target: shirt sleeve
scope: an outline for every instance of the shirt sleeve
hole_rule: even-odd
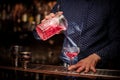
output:
[[[36,30],[35,28],[32,32],[35,39],[37,40],[41,40],[36,31]]]
[[[111,12],[109,13],[111,13],[108,24],[109,27],[108,34],[110,42],[110,43],[97,52],[95,53],[98,54],[101,58],[102,60],[106,59],[110,59],[120,56],[120,26],[119,22],[120,18],[120,13],[119,15],[120,11],[119,6],[115,5],[114,4],[111,8]]]
[[[57,11],[61,11],[61,0],[57,0],[57,2],[51,11],[52,13],[56,13]]]

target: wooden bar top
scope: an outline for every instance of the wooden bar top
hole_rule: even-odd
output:
[[[119,70],[115,70],[103,69],[97,69],[97,71],[98,72],[94,73],[91,71],[87,73],[82,72],[78,73],[74,71],[69,71],[63,66],[48,65],[36,64],[32,64],[26,69],[24,69],[20,67],[5,66],[0,66],[0,69],[13,70],[18,71],[31,72],[36,73],[49,74],[56,75],[67,76],[82,77],[93,78],[97,78],[112,79],[110,78],[115,79],[119,79],[120,80],[120,71]]]

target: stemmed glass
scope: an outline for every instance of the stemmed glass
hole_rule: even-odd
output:
[[[71,46],[73,47],[69,46],[68,47],[64,47],[64,54],[68,57],[70,61],[69,65],[72,65],[73,63],[74,58],[80,53],[80,48],[76,46]]]
[[[68,57],[70,61],[69,66],[70,66],[75,63],[73,63],[73,62],[75,58],[80,52],[80,48],[76,46],[72,46],[71,48],[71,46],[68,46],[63,48],[64,50],[64,54]],[[71,76],[70,77],[69,76],[70,80],[76,80],[76,78]],[[69,71],[72,72],[74,71]],[[67,69],[67,71],[68,71],[68,70]]]

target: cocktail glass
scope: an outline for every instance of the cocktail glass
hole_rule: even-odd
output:
[[[64,54],[68,57],[70,61],[69,65],[72,65],[73,63],[74,58],[80,53],[80,48],[75,46],[71,47],[64,47]]]

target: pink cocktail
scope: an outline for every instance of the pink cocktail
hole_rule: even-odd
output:
[[[43,31],[44,30],[42,30],[38,27],[36,27],[36,30],[39,36],[42,40],[46,40],[55,35],[55,34],[59,34],[61,31],[65,30],[63,26],[58,25],[58,26],[51,25],[47,27],[50,27],[48,29]]]
[[[74,57],[75,57],[79,54],[75,52],[66,52],[66,56],[70,58],[70,59],[74,59]]]
[[[73,65],[72,60],[74,60],[74,58],[78,55],[80,51],[79,47],[75,47],[77,46],[73,47],[64,47],[64,54],[68,57],[70,61],[70,66],[72,63]]]

